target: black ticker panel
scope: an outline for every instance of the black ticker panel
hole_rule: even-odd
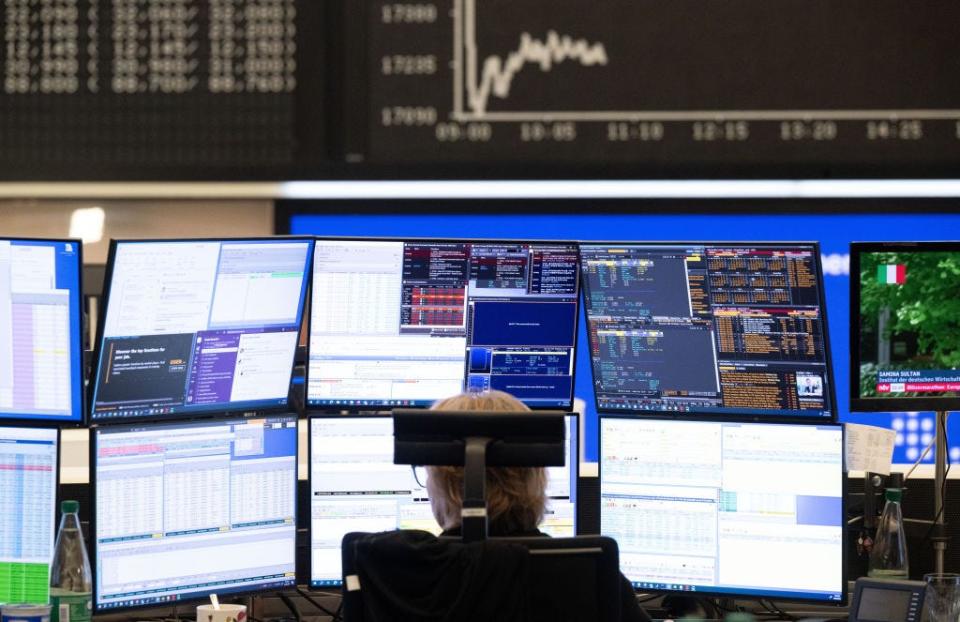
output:
[[[0,64],[3,89],[0,99],[0,177],[7,179],[225,179],[280,178],[312,169],[324,159],[323,55],[322,2],[315,0],[2,0]]]
[[[413,0],[0,0],[0,180],[267,180],[359,178],[796,177],[953,177],[960,164],[960,70],[960,4],[953,0],[727,0],[564,0]]]
[[[917,3],[904,0],[731,0],[723,3],[706,0],[442,0],[402,3],[367,0],[366,73],[369,81],[368,158],[375,162],[546,162],[572,165],[629,165],[657,171],[724,166],[738,171],[781,165],[792,171],[886,171],[896,174],[934,164],[960,164],[960,82],[949,77],[960,73],[960,2],[940,0]]]

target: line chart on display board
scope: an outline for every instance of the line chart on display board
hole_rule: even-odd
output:
[[[852,0],[841,5],[825,0],[732,0],[721,4],[704,0],[619,0],[552,2],[541,0],[437,0],[412,4],[368,1],[367,33],[370,160],[388,161],[403,156],[418,161],[454,160],[611,161],[667,164],[684,159],[701,163],[825,163],[941,161],[960,159],[960,83],[942,78],[960,67],[960,44],[945,25],[960,22],[960,5],[936,0],[918,5],[898,0]]]

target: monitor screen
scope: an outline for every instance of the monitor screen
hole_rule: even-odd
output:
[[[897,589],[881,589],[865,587],[862,592],[858,608],[856,612],[855,619],[861,622],[903,622],[916,618],[916,603],[913,599],[914,594],[911,590]]]
[[[817,238],[821,253],[833,375],[838,419],[902,431],[902,443],[894,445],[895,464],[914,464],[932,438],[936,426],[932,412],[876,412],[851,414],[850,368],[857,354],[850,352],[850,241],[935,240],[960,229],[960,212],[949,212],[955,203],[919,200],[859,201],[835,200],[681,200],[677,201],[611,200],[468,200],[464,199],[408,200],[366,198],[353,200],[281,201],[277,203],[278,230],[297,235],[320,235],[334,231],[343,236],[455,237],[468,231],[476,237],[538,238],[610,241],[615,231],[619,241],[675,240],[680,231],[687,240],[727,240],[782,241],[787,235]],[[575,395],[586,402],[583,408],[584,460],[598,462],[598,423],[585,316],[581,313],[577,353]],[[960,416],[948,421],[951,460],[960,464]],[[933,464],[934,452],[929,452],[923,462]]]
[[[560,242],[333,240],[320,238],[315,246],[308,371],[308,406],[318,409],[374,409],[395,406],[427,406],[439,399],[470,390],[498,389],[511,394],[533,408],[572,408],[578,309],[578,255],[576,243]]]
[[[851,351],[854,355],[851,384],[852,410],[877,411],[960,410],[960,242],[933,242],[929,243],[857,243],[851,245]]]
[[[54,429],[0,427],[0,604],[47,604],[49,600],[50,566],[53,557],[58,469],[58,431]]]
[[[819,253],[816,243],[764,244],[644,243],[636,244],[581,244],[586,319],[598,410],[607,412],[700,414],[832,420],[835,416]]]
[[[426,489],[426,468],[393,464],[393,418],[386,416],[336,416],[310,419],[311,587],[338,587],[342,582],[340,545],[344,535],[351,532],[377,532],[398,529],[419,529],[438,534],[442,531],[433,516]],[[578,419],[576,415],[567,415],[567,466],[548,468],[548,508],[539,530],[556,537],[576,536],[576,503],[579,445]]]
[[[601,533],[618,541],[621,570],[637,589],[691,592],[805,600],[842,601],[844,593],[844,488],[842,427],[757,423],[707,422],[605,416],[600,422]]]
[[[80,241],[0,239],[0,419],[42,420],[69,423],[81,423],[83,419],[82,335],[81,251]]]
[[[220,240],[116,242],[112,248],[91,416],[94,421],[127,418],[166,418],[213,412],[237,412],[286,406],[307,287],[312,241],[304,239],[264,239],[260,240]]]
[[[294,414],[262,418],[122,425],[95,428],[92,441],[94,504],[95,607],[98,611],[163,604],[206,597],[211,592],[221,594],[281,588],[295,585],[297,454],[297,419]]]

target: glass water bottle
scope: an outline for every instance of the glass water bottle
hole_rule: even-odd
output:
[[[907,546],[901,508],[902,490],[898,488],[888,488],[885,493],[886,503],[881,516],[869,561],[869,569],[868,573],[870,577],[894,579],[908,579],[909,572]]]

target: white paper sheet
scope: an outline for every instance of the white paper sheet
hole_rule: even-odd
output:
[[[891,470],[893,450],[896,434],[893,430],[871,426],[848,423],[844,425],[846,430],[846,465],[848,471],[864,471],[888,475]]]

